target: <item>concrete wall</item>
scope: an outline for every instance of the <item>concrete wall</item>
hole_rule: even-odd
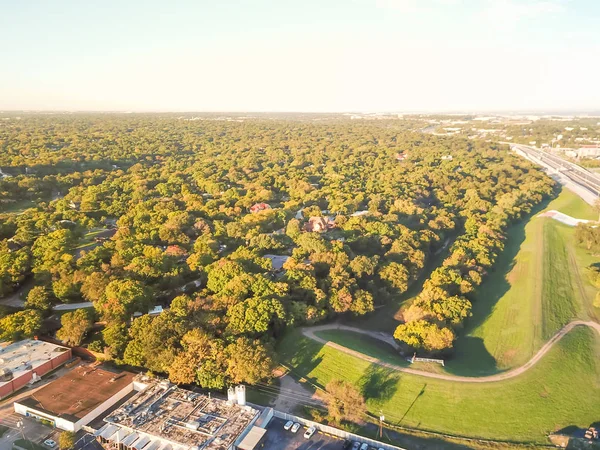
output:
[[[53,422],[55,427],[67,431],[77,431],[76,428],[75,423],[64,419],[55,417],[43,412],[28,407],[19,403],[15,402],[14,407],[15,412],[24,416],[33,414],[37,416],[41,417]]]

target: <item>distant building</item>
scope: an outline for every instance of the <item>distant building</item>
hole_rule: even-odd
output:
[[[304,227],[304,230],[310,232],[323,232],[334,227],[335,225],[334,221],[328,217],[311,217]]]
[[[72,358],[71,350],[65,347],[37,340],[23,340],[2,346],[0,345],[0,399],[5,397],[22,388],[29,383],[34,382],[47,373],[59,367],[64,364]]]
[[[164,309],[161,305],[157,305],[148,311],[147,315],[152,316],[156,316],[160,314],[164,311]],[[146,314],[143,313],[138,311],[133,313],[133,318],[137,318],[142,316]]]
[[[7,245],[9,253],[10,252],[14,252],[19,250],[24,247],[23,246],[23,245],[17,242],[12,238],[11,238],[7,240]]]
[[[272,264],[273,270],[278,271],[282,270],[284,265],[290,257],[291,256],[283,255],[279,255],[267,254],[262,257],[269,259],[270,260]]]
[[[252,213],[256,213],[262,211],[271,209],[271,207],[269,204],[265,203],[257,203],[250,207],[250,212]]]
[[[123,399],[134,390],[133,380],[135,375],[128,372],[117,372],[109,371],[97,366],[80,366],[38,390],[32,395],[14,403],[14,410],[19,414],[36,419],[44,423],[63,430],[76,432]]]
[[[595,157],[600,156],[600,146],[596,145],[583,145],[578,149],[577,150],[577,157],[580,158],[591,157]]]
[[[405,161],[408,156],[408,154],[406,153],[396,153],[395,158],[398,161]]]
[[[453,156],[451,155],[444,155],[440,158],[443,160],[452,160],[453,158]]]

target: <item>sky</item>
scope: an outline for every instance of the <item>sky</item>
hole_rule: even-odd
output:
[[[0,0],[0,110],[187,111],[425,112],[526,111],[600,111],[600,0],[180,0],[164,1]]]

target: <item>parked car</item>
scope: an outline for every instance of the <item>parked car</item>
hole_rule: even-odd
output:
[[[368,450],[369,447],[367,443],[363,443],[360,448],[360,450]]]
[[[347,439],[343,441],[343,449],[346,450],[350,449],[352,445],[352,441]]]
[[[298,431],[301,426],[301,424],[299,423],[294,423],[291,429],[292,432],[295,433]]]
[[[57,444],[54,440],[50,439],[46,439],[43,443],[45,445],[50,448],[54,448],[58,445]]]
[[[316,427],[314,425],[309,428],[308,428],[304,434],[304,438],[309,440],[316,431]]]
[[[359,450],[360,444],[360,442],[356,441],[355,441],[352,447],[352,450]]]
[[[290,430],[291,426],[292,428],[293,422],[294,421],[287,421],[284,426],[284,430]]]

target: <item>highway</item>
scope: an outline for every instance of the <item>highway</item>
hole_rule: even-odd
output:
[[[578,165],[565,160],[560,157],[535,148],[519,144],[511,144],[511,150],[546,168],[550,175],[557,175],[561,183],[572,189],[587,202],[593,205],[600,195],[600,177],[593,173]]]

